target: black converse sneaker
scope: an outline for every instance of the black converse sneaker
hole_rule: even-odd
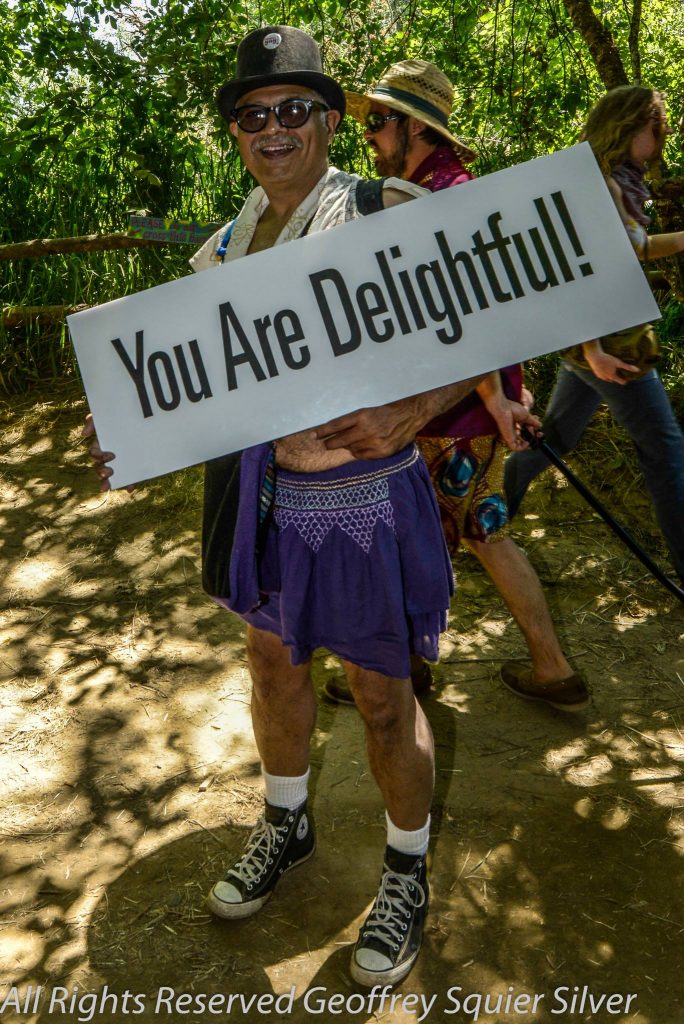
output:
[[[264,815],[260,818],[249,837],[245,854],[211,890],[207,902],[209,909],[217,916],[227,919],[240,919],[253,915],[267,902],[284,872],[308,859],[315,850],[315,836],[312,822],[308,815],[306,801],[295,810],[271,806],[266,802]]]
[[[389,846],[385,850],[384,869],[377,897],[361,930],[351,958],[351,974],[354,981],[365,986],[397,984],[408,975],[419,953],[429,898],[429,890],[425,857],[402,853]]]

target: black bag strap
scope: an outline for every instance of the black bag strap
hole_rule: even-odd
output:
[[[363,216],[380,211],[384,208],[383,189],[386,178],[378,179],[362,179],[357,182],[356,189],[356,201],[359,214]]]

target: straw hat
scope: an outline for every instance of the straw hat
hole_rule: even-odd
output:
[[[217,91],[216,101],[221,114],[226,120],[231,121],[231,112],[242,95],[260,87],[288,83],[311,88],[322,96],[331,108],[338,110],[342,116],[345,112],[345,100],[343,91],[336,81],[323,73],[321,55],[318,45],[309,35],[301,30],[285,25],[264,26],[251,32],[242,40],[237,51],[236,76]]]
[[[441,134],[452,146],[463,162],[472,162],[476,154],[450,132],[448,125],[454,102],[454,87],[445,74],[430,62],[418,59],[408,59],[395,64],[386,71],[377,83],[365,94],[345,91],[348,113],[363,124],[373,101],[383,104],[392,109],[420,120]]]

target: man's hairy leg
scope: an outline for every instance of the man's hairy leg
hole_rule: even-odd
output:
[[[388,814],[396,827],[409,831],[423,827],[429,815],[434,783],[434,747],[432,733],[427,720],[414,695],[410,680],[394,678],[345,662],[344,666],[356,705],[364,721],[370,767],[383,796]]]
[[[274,776],[299,776],[305,773],[309,765],[309,746],[316,719],[316,701],[310,677],[310,663],[294,667],[291,662],[289,649],[274,634],[247,626],[247,658],[253,684],[251,710],[255,739],[264,770]]]
[[[499,541],[488,543],[467,539],[463,540],[479,560],[507,605],[526,640],[530,651],[534,681],[541,683],[555,681],[569,677],[573,672],[562,651],[539,578],[523,550],[508,536]]]

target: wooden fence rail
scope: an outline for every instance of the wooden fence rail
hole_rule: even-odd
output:
[[[96,234],[81,236],[47,239],[36,239],[28,241],[0,245],[0,261],[40,257],[47,255],[80,252],[86,252],[145,247],[158,245],[166,243],[133,237],[123,232],[116,232],[108,234]]]
[[[0,324],[4,327],[16,327],[32,322],[51,324],[60,323],[71,314],[90,307],[86,304],[77,305],[53,305],[36,307],[32,306],[7,306],[0,308]]]

